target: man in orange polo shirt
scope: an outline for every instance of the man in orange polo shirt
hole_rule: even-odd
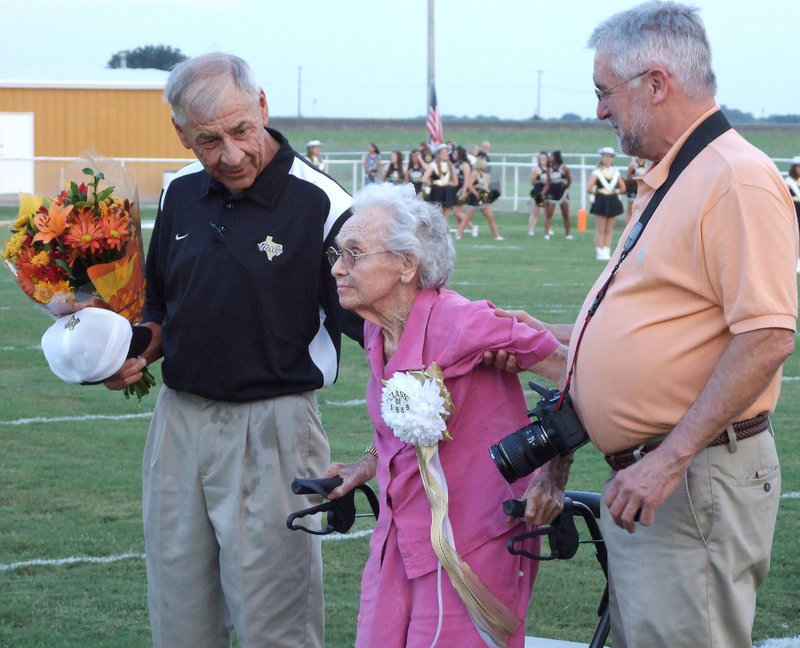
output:
[[[608,549],[612,635],[615,648],[692,646],[750,647],[756,591],[768,570],[780,488],[780,468],[768,417],[778,400],[782,362],[793,352],[797,310],[798,233],[792,203],[774,164],[733,130],[727,130],[701,149],[672,184],[613,279],[578,343],[591,306],[619,260],[626,240],[658,188],[664,184],[681,145],[706,121],[724,121],[714,100],[715,82],[708,39],[696,10],[673,2],[650,2],[614,15],[596,28],[588,43],[595,50],[594,79],[598,99],[597,116],[612,124],[624,153],[654,161],[645,176],[639,180],[634,216],[604,272],[590,292],[575,325],[546,325],[527,316],[530,325],[545,328],[570,345],[570,365],[575,361],[570,394],[593,443],[604,452],[613,469],[603,489],[602,526]]]

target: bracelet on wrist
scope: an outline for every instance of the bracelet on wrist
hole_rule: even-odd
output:
[[[378,455],[376,447],[374,444],[370,444],[365,448],[364,452],[365,456],[366,454],[374,456],[377,460],[378,456]]]

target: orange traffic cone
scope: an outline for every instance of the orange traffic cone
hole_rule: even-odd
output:
[[[585,209],[579,209],[577,219],[578,217],[577,227],[578,231],[584,232],[587,228],[587,213]]]

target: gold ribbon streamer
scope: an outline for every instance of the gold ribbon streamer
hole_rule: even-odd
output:
[[[445,537],[443,527],[447,515],[448,505],[447,499],[440,485],[431,474],[428,464],[438,450],[438,445],[416,447],[416,451],[420,472],[432,512],[431,539],[434,551],[447,572],[453,585],[464,603],[475,624],[499,646],[506,647],[510,636],[514,634],[522,622],[515,613],[504,605],[461,558]]]

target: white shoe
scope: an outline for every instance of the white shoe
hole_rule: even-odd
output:
[[[799,258],[797,265],[797,273],[800,273],[800,260]]]
[[[534,231],[530,231],[529,230],[528,235],[532,237],[535,236],[535,232]]]
[[[472,228],[472,235],[473,237],[477,237],[479,233],[479,226],[477,225],[473,225]]]
[[[457,234],[456,233],[455,239],[457,240],[461,240],[461,235]]]
[[[547,233],[548,236],[553,236],[554,234],[554,232],[551,228]]]
[[[545,234],[543,238],[545,239],[543,240],[548,240],[550,239],[550,235],[549,234]]]
[[[603,260],[603,248],[597,247],[596,248],[596,260]]]
[[[574,240],[574,237],[571,235],[567,235],[566,238],[566,240]]]
[[[505,238],[500,235],[497,236],[493,238],[495,239],[493,240],[498,241],[503,241],[504,239]]]
[[[611,256],[610,253],[610,249],[609,247],[605,247],[601,249],[602,253],[602,260],[610,260]]]

